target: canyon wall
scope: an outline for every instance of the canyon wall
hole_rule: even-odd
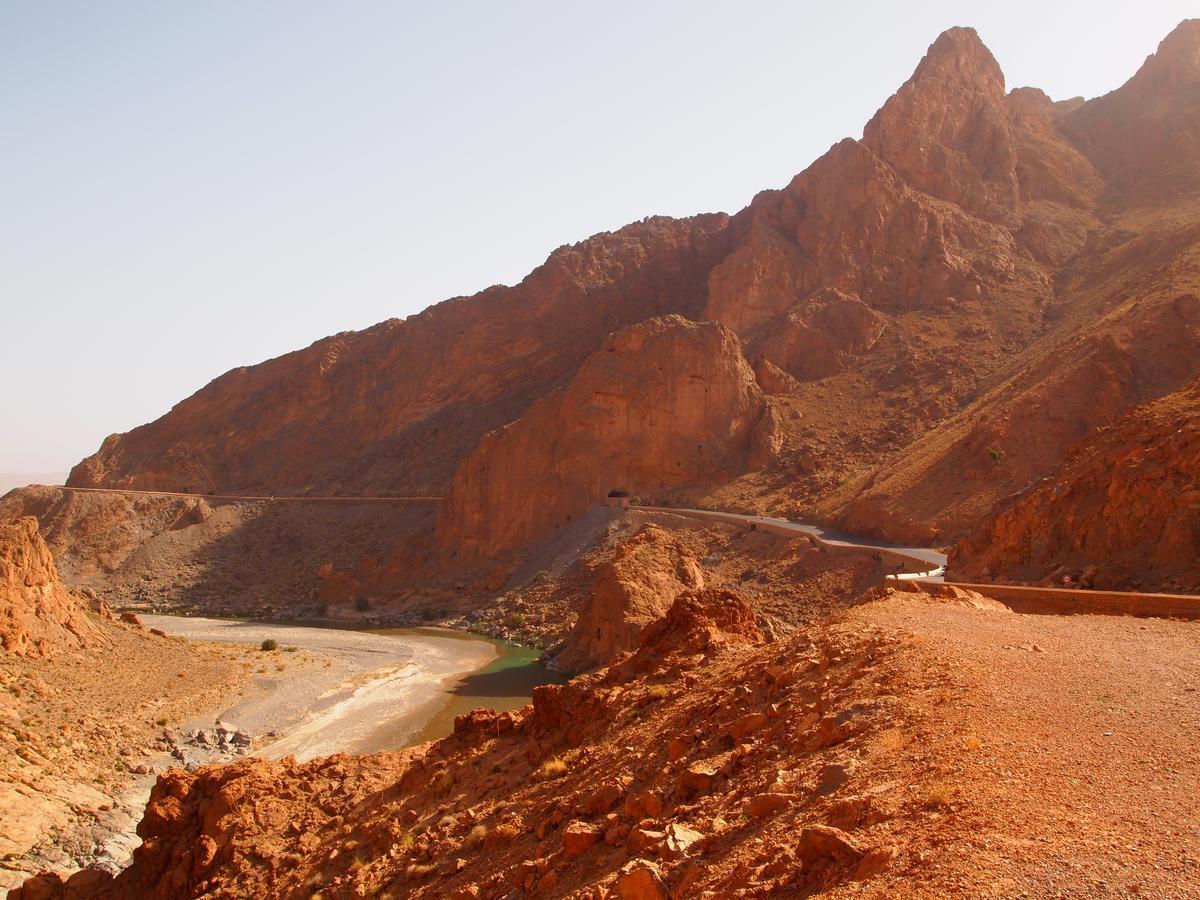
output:
[[[946,543],[968,533],[1006,497],[1055,470],[1069,447],[1132,406],[1180,389],[1200,373],[1200,100],[1200,22],[1182,22],[1126,84],[1102,98],[1053,101],[1036,88],[1007,89],[1002,70],[973,29],[952,28],[934,42],[910,78],[866,124],[861,140],[843,139],[780,190],[763,191],[738,214],[648,219],[556,251],[521,283],[447,301],[411,318],[325,339],[302,351],[225,374],[155,422],[110,439],[71,474],[71,484],[215,491],[446,495],[434,541],[424,523],[393,536],[409,560],[437,554],[468,567],[544,536],[614,487],[650,493],[679,487],[696,502],[774,508],[892,540]],[[748,447],[746,421],[757,417],[761,397],[734,401],[728,430],[679,412],[681,432],[695,427],[703,454],[663,443],[664,403],[694,404],[683,387],[694,374],[726,385],[727,361],[701,365],[689,354],[664,359],[679,372],[623,361],[601,376],[596,357],[629,355],[630,328],[670,314],[726,327],[772,397],[759,444]],[[724,354],[724,338],[695,352]]]
[[[635,495],[730,479],[743,471],[750,460],[756,428],[764,417],[766,401],[733,333],[717,323],[693,323],[675,315],[647,321],[613,335],[584,363],[568,387],[538,402],[520,419],[487,435],[458,471],[437,521],[438,544],[460,564],[475,564],[513,551],[545,536],[617,489]]]

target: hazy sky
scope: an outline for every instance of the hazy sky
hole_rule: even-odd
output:
[[[975,25],[1015,86],[1036,84],[1056,99],[1102,94],[1119,86],[1180,20],[1196,10],[1194,2],[1050,3],[551,2],[237,2],[0,0],[0,423],[0,472],[65,469],[97,448],[103,437],[153,419],[221,373],[300,347],[331,333],[413,313],[440,299],[519,280],[556,247],[652,214],[737,211],[760,189],[781,186],[840,138],[853,135],[908,76],[938,32],[955,24]]]

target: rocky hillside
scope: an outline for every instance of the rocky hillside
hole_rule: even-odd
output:
[[[10,492],[0,499],[0,523],[35,515],[65,583],[92,591],[114,605],[150,610],[200,609],[222,615],[312,615],[323,602],[334,613],[361,618],[350,604],[359,594],[331,592],[329,597],[317,599],[329,582],[320,577],[325,567],[358,573],[363,557],[380,558],[393,551],[397,534],[432,527],[432,511],[421,506],[363,505],[298,506],[266,503],[230,503],[198,497],[75,492],[52,486],[36,486]]]
[[[927,594],[881,590],[856,607],[789,637],[770,639],[744,596],[726,589],[686,590],[642,635],[638,647],[599,672],[536,690],[532,704],[514,713],[479,709],[458,718],[451,737],[401,753],[276,762],[256,759],[161,776],[153,791],[132,866],[116,876],[94,870],[27,881],[14,900],[210,897],[412,897],[491,900],[523,896],[629,900],[704,897],[944,897],[1192,896],[1197,882],[1200,825],[1192,798],[1200,787],[1200,754],[1180,721],[1195,717],[1200,701],[1194,691],[1194,630],[1181,623],[1113,617],[1015,615],[994,601],[948,587]],[[1147,765],[1146,747],[1156,747],[1171,764]]]
[[[954,548],[951,564],[955,577],[966,580],[990,578],[994,573],[1030,581],[1066,577],[1094,588],[1200,592],[1200,384],[1198,380],[1183,390],[1127,412],[1120,420],[1076,445],[1058,471],[1009,502],[1008,506]]]
[[[978,525],[1000,500],[1056,470],[1069,446],[1136,406],[1180,389],[1200,370],[1200,24],[1183,22],[1125,85],[1102,98],[1055,101],[1033,87],[1009,90],[996,60],[971,28],[952,28],[935,41],[910,78],[867,123],[861,139],[843,139],[781,190],[764,191],[738,214],[649,219],[556,251],[522,283],[440,303],[415,317],[329,338],[303,351],[225,374],[155,422],[110,439],[71,473],[71,484],[274,493],[417,493],[444,496],[436,537],[426,521],[396,528],[392,551],[373,552],[367,569],[390,568],[389,589],[427,580],[433,558],[454,571],[525,549],[614,487],[671,492],[676,499],[815,516],[851,531],[898,540],[947,543]],[[658,404],[683,402],[689,374],[737,387],[697,417],[695,404],[664,417]],[[718,333],[665,315],[726,328],[709,346],[677,336]],[[768,440],[746,446],[763,406]],[[734,427],[713,430],[718,409]]]
[[[99,630],[87,617],[80,601],[68,593],[59,578],[54,559],[39,532],[37,520],[32,517],[24,517],[9,525],[0,525],[0,647],[6,653],[20,656],[45,657],[65,649],[102,644],[104,640]]]

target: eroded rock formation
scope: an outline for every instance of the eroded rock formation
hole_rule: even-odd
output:
[[[64,649],[104,643],[99,630],[88,619],[81,604],[68,593],[60,581],[53,557],[39,533],[37,519],[25,516],[12,524],[0,525],[0,647],[7,653],[21,656],[44,657]]]
[[[614,558],[601,568],[593,591],[584,603],[574,627],[554,658],[553,665],[561,671],[575,673],[602,666],[620,652],[637,649],[643,627],[663,616],[678,594],[684,590],[704,587],[705,579],[698,562],[677,539],[660,526],[648,525],[618,549]]]
[[[802,510],[852,530],[904,541],[946,542],[966,533],[1005,497],[1053,471],[1071,445],[1135,405],[1180,389],[1199,374],[1200,306],[1200,62],[1200,21],[1182,22],[1126,84],[1102,98],[1053,100],[1033,87],[1008,90],[1000,67],[973,29],[953,28],[935,40],[911,77],[867,123],[861,140],[843,139],[781,190],[764,191],[734,217],[653,218],[557,251],[521,283],[443,302],[418,316],[328,338],[303,351],[226,374],[150,425],[113,437],[71,474],[73,484],[285,492],[447,494],[437,540],[453,566],[471,566],[540,538],[612,487],[654,493],[672,487],[726,503]],[[655,371],[616,373],[618,385],[597,377],[596,359],[649,319],[672,314],[727,326],[770,395],[764,428],[747,454],[743,427],[721,435],[704,426],[704,458],[658,446],[649,411],[669,396]],[[425,523],[396,535],[397,571],[420,572],[431,552]],[[611,436],[622,428],[648,448],[618,452]]]

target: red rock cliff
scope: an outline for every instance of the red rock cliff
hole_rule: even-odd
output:
[[[745,470],[752,447],[752,436],[765,411],[765,399],[734,335],[717,323],[698,324],[673,316],[650,320],[612,335],[582,366],[567,388],[535,404],[521,419],[488,435],[457,472],[437,522],[438,542],[460,562],[472,564],[506,553],[544,536],[616,489],[645,495],[683,485],[719,482]]]

